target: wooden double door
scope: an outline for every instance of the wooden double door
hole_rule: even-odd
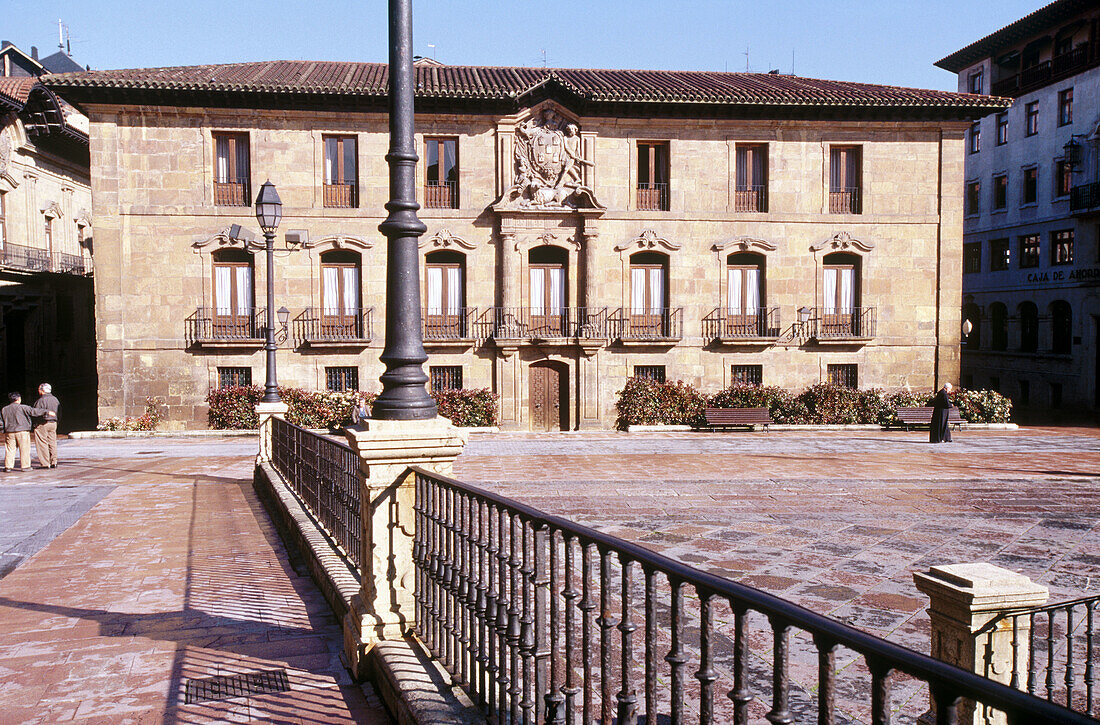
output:
[[[545,361],[532,364],[529,369],[529,411],[532,431],[545,432],[569,429],[568,365]]]

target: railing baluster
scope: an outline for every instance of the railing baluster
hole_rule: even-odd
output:
[[[835,701],[835,682],[836,676],[835,661],[837,646],[835,642],[823,636],[815,635],[814,641],[818,651],[818,667],[819,675],[818,698],[818,725],[834,725],[836,720]]]
[[[1094,656],[1094,611],[1097,603],[1094,601],[1086,603],[1086,662],[1085,677],[1086,699],[1086,714],[1094,715],[1094,666],[1093,662]]]
[[[1054,634],[1055,612],[1051,610],[1047,612],[1048,627],[1047,636],[1047,671],[1045,683],[1046,687],[1046,699],[1053,702],[1054,694]]]
[[[498,520],[497,527],[499,539],[499,550],[497,554],[498,582],[498,592],[496,629],[498,642],[498,718],[503,722],[510,712],[509,691],[511,681],[509,670],[510,661],[507,634],[509,619],[508,610],[509,594],[508,543],[511,533],[508,529],[508,512],[503,506],[498,509]]]
[[[521,701],[523,673],[520,648],[521,632],[521,595],[520,570],[522,565],[519,550],[523,524],[518,518],[510,515],[508,524],[510,544],[510,556],[508,560],[508,571],[510,579],[508,605],[507,635],[510,657],[510,686],[508,691],[511,709],[511,723],[519,723],[521,716]],[[517,535],[517,523],[521,529]]]
[[[644,570],[645,579],[645,723],[649,725],[656,722],[658,717],[657,706],[657,631],[658,623],[656,585],[657,570],[647,566]]]
[[[745,607],[730,601],[734,612],[735,633],[734,650],[734,687],[728,695],[734,704],[735,725],[748,725],[748,704],[754,698],[748,688],[747,675],[748,646],[746,629],[747,625],[747,611]]]
[[[591,662],[592,642],[592,621],[591,612],[598,606],[593,597],[591,580],[592,574],[591,548],[587,542],[581,541],[580,546],[582,566],[582,596],[578,608],[581,612],[582,643],[581,647],[582,669],[582,716],[584,725],[588,725],[592,722],[593,714],[593,700],[592,696],[594,687]]]
[[[958,725],[958,706],[961,698],[955,693],[942,684],[932,683],[930,687],[931,693],[936,706],[936,725]]]
[[[1010,686],[1014,689],[1019,689],[1019,659],[1018,624],[1019,616],[1012,616],[1012,637],[1011,641],[1012,653],[1012,669],[1010,681]]]
[[[683,725],[684,691],[684,670],[687,660],[685,652],[683,638],[684,634],[683,609],[683,583],[679,580],[670,577],[671,592],[670,603],[670,613],[671,645],[670,650],[665,659],[669,663],[671,675],[670,682],[671,690],[670,717],[671,725]]]
[[[487,579],[485,624],[487,644],[486,667],[489,683],[486,694],[488,703],[487,711],[489,716],[499,718],[500,711],[499,707],[500,675],[498,653],[499,632],[497,628],[497,613],[499,590],[498,570],[496,557],[500,546],[500,532],[497,526],[496,505],[489,503],[487,509],[487,527],[488,545],[486,549],[486,561]]]
[[[534,530],[534,564],[533,585],[535,590],[533,635],[534,639],[535,674],[532,690],[536,709],[534,722],[547,722],[546,695],[553,691],[550,681],[550,658],[556,655],[556,648],[551,643],[555,626],[548,610],[551,599],[551,568],[554,562],[552,553],[554,545],[552,532],[548,525],[539,522]]]
[[[439,640],[438,636],[439,626],[438,594],[439,568],[438,546],[441,487],[433,483],[429,495],[430,525],[428,535],[428,572],[428,593],[427,600],[429,620],[429,626],[427,632],[427,646],[436,658],[440,656]]]
[[[457,595],[461,606],[461,655],[463,680],[472,688],[476,689],[474,682],[475,672],[472,632],[473,628],[474,599],[473,580],[471,565],[473,555],[471,534],[472,530],[471,501],[465,493],[459,492],[460,527],[458,531],[461,555],[459,573],[460,584]]]
[[[600,556],[600,614],[597,622],[600,628],[600,672],[601,694],[601,722],[605,725],[611,725],[614,709],[612,694],[612,648],[613,629],[616,623],[612,613],[611,594],[611,571],[613,552],[602,548],[597,550]]]
[[[633,665],[633,633],[637,628],[632,619],[632,602],[630,594],[632,565],[630,560],[620,556],[622,584],[620,621],[618,627],[621,634],[621,679],[622,687],[617,696],[618,705],[617,712],[617,725],[637,725],[637,697],[631,679],[631,672]]]
[[[522,698],[523,722],[527,725],[535,725],[536,648],[535,629],[535,568],[533,550],[535,533],[525,520],[520,519],[522,558],[522,589],[523,593],[522,612],[520,623],[520,648],[523,659],[523,677]]]
[[[453,536],[454,531],[453,518],[453,490],[443,487],[442,532],[440,552],[441,564],[441,613],[443,629],[442,648],[442,660],[447,670],[454,671],[454,640],[455,632],[453,616],[453,555],[454,551]]]
[[[485,565],[486,550],[488,542],[485,524],[485,503],[478,498],[474,498],[477,532],[474,538],[476,553],[473,563],[476,577],[474,615],[476,625],[475,630],[477,651],[476,656],[476,678],[477,684],[476,701],[482,710],[487,710],[488,699],[487,695],[490,684],[487,670],[488,660],[488,645],[486,636],[487,586],[487,573]]]
[[[893,670],[876,661],[867,663],[872,675],[872,725],[889,725],[891,720],[891,693],[890,680]]]
[[[711,639],[713,635],[713,595],[710,591],[696,589],[700,600],[700,669],[696,672],[695,677],[700,683],[700,725],[709,725],[713,722],[714,710],[714,682],[718,679],[713,667],[713,656]]]
[[[1072,697],[1075,671],[1073,663],[1073,616],[1074,606],[1071,605],[1066,608],[1066,668],[1065,676],[1066,692],[1066,708],[1072,707]]]
[[[565,706],[565,720],[568,725],[575,725],[576,697],[580,690],[577,681],[575,665],[580,656],[576,647],[575,624],[576,611],[579,607],[574,604],[579,596],[575,582],[577,573],[575,563],[576,538],[563,534],[563,543],[565,563],[564,583],[565,587],[562,592],[564,612],[565,642],[565,682],[562,690]]]
[[[773,705],[771,710],[765,717],[774,725],[788,725],[793,722],[789,707],[789,639],[790,625],[784,621],[777,619],[770,619],[773,632]]]
[[[1029,651],[1028,668],[1027,692],[1034,696],[1036,692],[1036,663],[1035,640],[1036,635],[1035,626],[1036,614],[1032,611],[1029,615],[1029,628],[1028,647]]]

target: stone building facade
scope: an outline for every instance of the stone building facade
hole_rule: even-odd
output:
[[[1012,107],[977,120],[967,134],[965,190],[963,310],[972,327],[962,351],[962,384],[994,388],[1011,397],[1019,409],[1100,411],[1100,148],[1100,8],[1094,3],[1058,0],[939,61],[937,65],[958,74],[960,90],[1014,98]]]
[[[419,166],[424,336],[434,386],[489,387],[499,395],[503,427],[534,430],[611,427],[617,390],[633,375],[683,380],[712,391],[738,380],[793,387],[829,380],[862,387],[925,388],[959,377],[962,144],[971,120],[1005,104],[993,98],[758,74],[602,71],[456,67],[422,64],[416,68]],[[135,414],[149,395],[166,401],[172,425],[202,426],[208,389],[263,378],[264,265],[258,262],[252,199],[265,178],[275,183],[284,205],[276,265],[275,304],[288,309],[286,335],[277,354],[282,385],[378,389],[384,315],[385,243],[378,229],[388,197],[384,64],[283,62],[71,74],[46,81],[91,118],[100,415]]]

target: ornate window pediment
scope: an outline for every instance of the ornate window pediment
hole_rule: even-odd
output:
[[[237,248],[249,251],[256,251],[264,249],[264,243],[246,230],[236,225],[232,225],[206,238],[194,241],[191,246],[197,253],[207,251],[213,252],[224,248]]]
[[[355,236],[342,234],[334,234],[309,239],[301,247],[308,249],[317,249],[322,248],[356,250],[368,250],[374,247],[374,243],[370,240]]]
[[[848,232],[840,232],[831,238],[811,246],[810,250],[816,252],[828,249],[832,251],[850,251],[857,250],[863,252],[870,252],[875,248],[875,244],[871,242],[858,240],[851,237]]]
[[[41,211],[46,218],[51,219],[58,219],[62,217],[62,212],[59,204],[55,201],[49,201]]]
[[[770,242],[746,236],[743,236],[729,239],[723,242],[717,243],[712,246],[713,251],[720,252],[728,250],[737,251],[750,251],[771,252],[776,250],[777,246]]]
[[[468,250],[474,249],[476,245],[464,239],[453,234],[447,228],[442,228],[430,237],[426,238],[422,237],[418,246],[422,249],[430,247],[437,249],[450,249],[456,247]]]
[[[620,252],[630,249],[638,251],[646,251],[658,248],[662,248],[668,251],[676,251],[681,249],[682,245],[659,236],[653,229],[646,229],[639,236],[618,245],[614,246],[614,250]]]

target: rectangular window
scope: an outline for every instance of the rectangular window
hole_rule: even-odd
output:
[[[990,241],[990,267],[991,271],[1000,271],[1009,269],[1011,258],[1009,240],[1005,238],[1003,239],[995,239]]]
[[[670,209],[669,200],[669,144],[665,142],[638,142],[637,147],[638,164],[637,175],[637,209],[666,211]]]
[[[1023,170],[1022,186],[1021,193],[1021,204],[1025,205],[1037,203],[1038,175],[1038,167],[1031,167]]]
[[[331,208],[353,208],[358,205],[357,182],[357,139],[353,136],[324,136],[324,175],[323,206]]]
[[[1067,265],[1073,263],[1074,255],[1074,229],[1053,232],[1051,239],[1051,265]]]
[[[743,384],[759,386],[762,385],[762,365],[731,365],[731,384]]]
[[[252,386],[252,372],[250,367],[218,367],[218,387],[222,389],[230,387],[247,386]]]
[[[359,391],[358,367],[325,367],[326,381],[326,389],[333,392]]]
[[[214,133],[215,160],[214,179],[214,205],[233,206],[250,206],[250,172],[249,137],[247,133]]]
[[[427,137],[425,141],[425,157],[426,163],[424,204],[426,208],[459,208],[458,184],[459,178],[458,143],[456,138],[437,138]]]
[[[973,154],[980,152],[981,146],[980,139],[981,125],[980,121],[976,121],[971,124],[969,131],[969,153]]]
[[[1056,162],[1055,175],[1055,198],[1069,196],[1072,186],[1072,166],[1067,160],[1060,160]]]
[[[838,387],[853,388],[858,388],[858,364],[827,364],[827,380],[829,384]]]
[[[968,76],[968,92],[974,94],[982,94],[984,91],[984,74],[983,69],[979,69]]]
[[[1019,268],[1031,268],[1038,267],[1040,263],[1040,237],[1037,233],[1030,235],[1024,235],[1019,238],[1020,255]]]
[[[861,213],[862,204],[861,191],[862,179],[861,146],[833,146],[830,150],[830,184],[829,213],[857,214]]]
[[[463,369],[461,365],[458,366],[429,366],[429,374],[431,390],[435,391],[448,390],[459,390],[463,388]]]
[[[980,182],[975,181],[967,184],[966,205],[966,215],[976,215],[980,213]]]
[[[1007,196],[1008,182],[1007,175],[1004,174],[993,177],[993,210],[1003,210],[1007,208]]]
[[[1004,112],[996,115],[996,128],[997,126],[996,141],[997,145],[1005,145],[1008,140],[1008,112]]]
[[[1058,120],[1059,126],[1071,125],[1073,118],[1073,89],[1069,88],[1059,92],[1058,100]]]
[[[1032,136],[1038,134],[1039,108],[1039,101],[1033,101],[1025,105],[1025,136]]]
[[[666,373],[664,365],[637,365],[632,369],[634,370],[633,377],[638,378],[645,379],[660,383],[666,382]]]
[[[964,243],[963,256],[963,272],[969,274],[981,272],[981,248],[982,246],[980,242]]]
[[[767,172],[768,144],[737,144],[736,149],[736,172],[735,211],[746,212],[767,212]]]

